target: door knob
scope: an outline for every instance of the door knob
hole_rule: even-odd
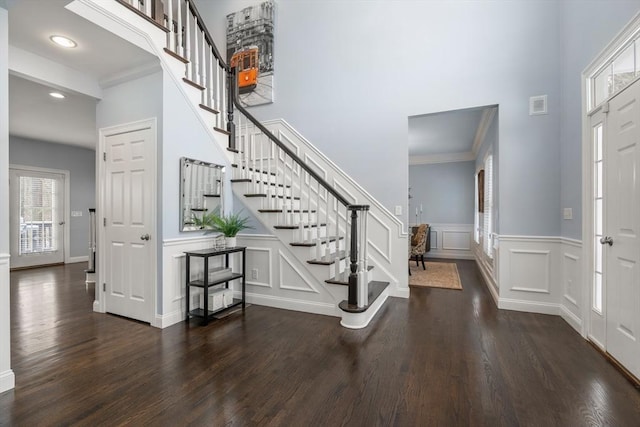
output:
[[[605,236],[600,239],[600,243],[604,245],[605,244],[609,244],[609,246],[611,246],[613,245],[613,241],[612,237],[608,236]]]
[[[65,223],[66,222],[63,221],[59,222],[59,225],[64,225]]]
[[[140,238],[141,240],[145,240],[146,241],[150,240],[150,236],[147,232],[147,234],[141,235]]]

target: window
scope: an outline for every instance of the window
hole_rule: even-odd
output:
[[[599,240],[603,235],[603,124],[599,123],[593,129],[592,137],[593,145],[593,210],[594,230],[595,232],[593,240],[594,271],[593,284],[593,309],[599,313],[602,313],[602,296],[603,292],[602,288],[603,266],[602,245]]]
[[[594,108],[613,95],[621,90],[635,80],[640,73],[640,52],[637,51],[640,49],[640,34],[635,34],[621,46],[609,59],[605,61],[589,76],[587,84],[589,92],[588,109]]]
[[[492,155],[488,155],[485,160],[484,171],[484,197],[483,228],[483,244],[484,250],[488,257],[493,259],[493,250],[492,237],[493,233],[492,226],[492,210],[493,206],[492,191],[492,162],[493,164]]]
[[[57,251],[59,243],[56,238],[56,233],[52,233],[53,221],[57,216],[56,196],[59,190],[56,180],[32,176],[21,176],[19,180],[19,213],[20,217],[19,246],[19,255]]]
[[[474,202],[474,240],[476,244],[480,244],[480,225],[479,202],[479,190],[478,173],[476,173],[474,178],[475,182]]]

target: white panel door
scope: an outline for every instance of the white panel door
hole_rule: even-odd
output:
[[[65,174],[36,169],[29,169],[18,167],[10,169],[10,238],[11,268],[27,267],[60,263],[64,263],[64,238],[63,234],[65,213]]]
[[[640,255],[640,189],[639,185],[640,163],[640,83],[637,82],[610,100],[607,120],[606,163],[607,167],[606,182],[604,246],[606,264],[606,313],[607,351],[636,376],[640,378],[640,277],[639,273]]]
[[[154,207],[152,194],[155,165],[153,131],[149,128],[105,137],[105,200],[104,204],[105,240],[105,293],[106,311],[145,322],[151,322],[153,313],[153,293],[154,279],[152,229]]]

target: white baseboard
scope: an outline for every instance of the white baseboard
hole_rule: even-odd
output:
[[[0,373],[0,393],[10,390],[15,388],[15,376],[13,371],[10,369]]]
[[[426,258],[441,259],[455,259],[470,260],[474,260],[475,258],[474,254],[467,251],[437,251],[431,250],[425,254]]]
[[[486,268],[484,264],[476,259],[476,262],[483,277],[487,287],[493,299],[496,306],[499,306],[498,301],[499,303],[499,298],[498,287],[496,282],[494,278],[491,274]]]
[[[301,300],[265,295],[250,293],[246,293],[246,302],[248,303],[276,308],[291,310],[336,317],[340,317],[340,311],[337,307],[337,305],[326,303]],[[236,291],[234,294],[236,298],[240,298],[240,293]]]
[[[499,298],[498,303],[498,308],[502,309],[534,313],[542,314],[559,315],[560,313],[560,306],[556,303],[550,303],[504,298]]]
[[[389,292],[389,296],[392,297],[405,298],[409,298],[410,296],[410,289],[409,287],[405,288],[388,286]]]
[[[78,256],[74,257],[70,257],[66,259],[65,263],[68,264],[75,263],[88,262],[88,256]]]
[[[181,311],[174,311],[174,312],[162,315],[156,314],[154,319],[150,325],[162,329],[166,328],[173,325],[181,322],[185,320],[185,314]]]
[[[582,334],[582,323],[581,319],[563,305],[560,305],[560,316],[575,330],[580,334]]]

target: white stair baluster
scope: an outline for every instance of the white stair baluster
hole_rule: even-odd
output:
[[[181,56],[185,57],[183,36],[183,27],[182,16],[183,0],[177,0],[177,4],[176,35],[176,53]]]
[[[192,58],[193,65],[192,72],[192,81],[199,84],[200,76],[200,72],[199,68],[200,62],[200,57],[199,59],[200,52],[198,47],[199,45],[199,35],[198,22],[197,17],[193,16],[193,35]]]
[[[169,51],[176,52],[175,41],[175,35],[176,35],[174,26],[173,22],[173,0],[165,0],[167,3],[167,11],[168,27],[169,31],[167,35],[168,37],[167,43]]]
[[[190,38],[191,40],[190,20],[191,22],[189,11],[188,3],[185,3],[185,32],[184,36],[185,40],[184,44],[185,44],[184,58],[190,61],[186,67],[186,78],[192,80],[192,70],[193,64],[191,56],[191,45]]]

